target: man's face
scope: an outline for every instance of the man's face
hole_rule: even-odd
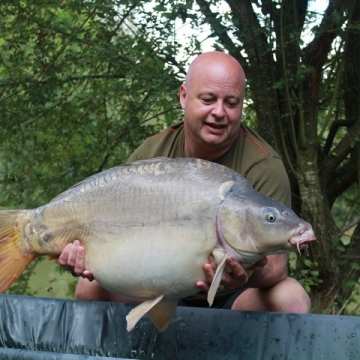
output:
[[[181,105],[184,110],[185,131],[190,141],[195,141],[201,143],[205,146],[230,146],[238,135],[239,131],[243,102],[243,90],[238,72],[230,67],[226,67],[212,64],[212,65],[192,71],[191,77],[187,83],[182,85],[180,89],[180,99]]]

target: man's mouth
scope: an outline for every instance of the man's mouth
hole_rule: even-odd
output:
[[[227,127],[226,126],[225,124],[224,124],[208,123],[204,124],[212,129],[217,130],[222,130]]]

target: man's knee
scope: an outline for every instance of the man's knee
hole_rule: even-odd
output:
[[[273,286],[266,288],[251,288],[247,290],[238,297],[234,303],[232,309],[252,311],[267,311],[282,312],[305,313],[310,312],[311,304],[309,296],[299,282],[292,278],[288,277]]]
[[[281,282],[275,285],[274,291],[275,297],[275,301],[279,301],[280,311],[284,312],[303,313],[309,313],[311,309],[311,302],[309,296],[299,282],[293,278],[287,277]]]

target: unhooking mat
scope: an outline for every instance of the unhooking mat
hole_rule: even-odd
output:
[[[51,359],[70,360],[119,358],[124,359],[185,359],[193,360],[270,359],[320,359],[329,360],[360,359],[360,317],[321,315],[314,314],[304,315],[285,313],[251,312],[211,309],[179,307],[168,329],[160,334],[148,318],[143,318],[129,334],[126,330],[125,316],[133,306],[124,304],[97,302],[86,302],[69,300],[7,295],[0,295],[0,359]]]

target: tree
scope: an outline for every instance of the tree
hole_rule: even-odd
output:
[[[293,193],[293,207],[303,217],[312,223],[318,240],[310,249],[310,259],[297,261],[297,277],[302,276],[302,281],[311,294],[315,311],[337,311],[345,299],[349,299],[349,287],[359,282],[360,268],[358,264],[360,242],[358,236],[359,231],[360,129],[360,50],[360,5],[358,1],[330,0],[319,24],[311,27],[311,23],[317,14],[308,11],[309,1],[304,0],[288,1],[264,1],[236,0],[218,1],[196,0],[196,7],[192,1],[159,1],[165,19],[190,19],[197,28],[205,24],[209,25],[219,50],[227,51],[240,61],[247,75],[252,108],[256,114],[259,133],[282,155],[290,177]],[[347,221],[341,229],[335,214],[338,203],[345,198],[352,199],[344,209],[350,211]],[[346,247],[340,240],[348,228],[355,228],[350,242]],[[310,27],[314,38],[305,44],[303,38]],[[219,5],[228,4],[228,11],[220,11]]]

